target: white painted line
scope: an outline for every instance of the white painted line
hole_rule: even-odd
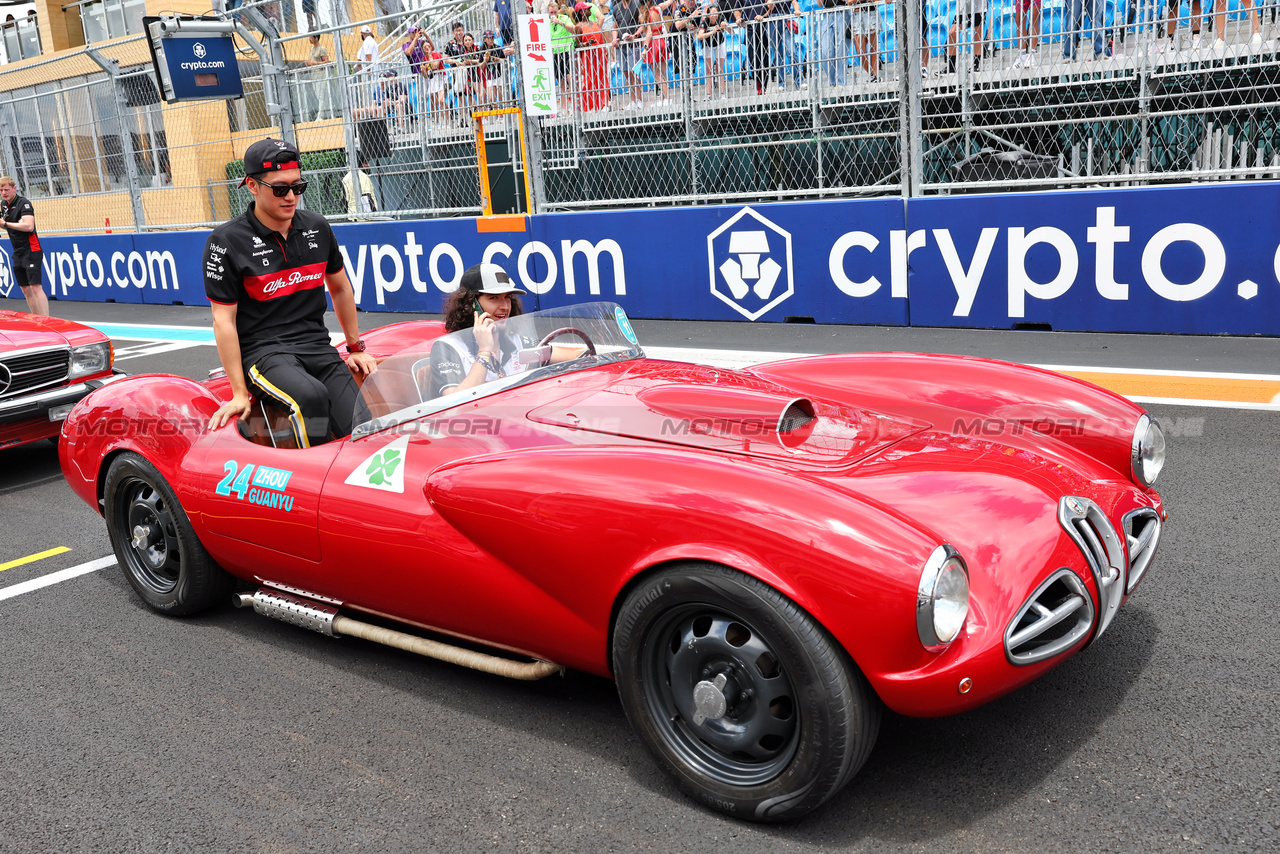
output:
[[[129,322],[129,323],[105,321],[76,321],[84,324],[96,327],[101,326],[116,328],[122,327],[152,329],[197,330],[212,333],[212,327],[207,325],[154,324]]]
[[[1198,399],[1172,398],[1140,396],[1127,396],[1129,400],[1140,403],[1199,407],[1240,409],[1260,411],[1280,412],[1280,404],[1276,403],[1267,404],[1252,402],[1230,401],[1221,401]]]
[[[118,349],[115,361],[119,362],[137,358],[196,347],[210,346],[199,342],[176,342],[159,341],[151,343],[125,347]],[[130,340],[140,340],[138,339],[126,339]]]
[[[812,353],[778,352],[742,350],[681,348],[671,347],[645,347],[643,349],[647,357],[665,360],[689,362],[720,367],[739,367],[786,359],[801,358],[817,355]]]
[[[1034,366],[1058,372],[1084,372],[1197,378],[1268,381],[1280,381],[1280,375],[1249,373],[1215,372],[1207,372],[1161,369],[1050,365],[1041,364]]]
[[[114,555],[105,557],[20,583],[0,588],[0,601],[15,597],[39,589],[57,584],[70,579],[116,565],[117,561]]]

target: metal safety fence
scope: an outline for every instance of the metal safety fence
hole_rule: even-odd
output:
[[[500,113],[483,122],[485,187],[495,212],[969,192],[1280,177],[1277,3],[1249,0],[1016,0],[901,0],[897,4],[833,0],[804,14],[724,14],[693,0],[602,2],[577,11],[550,2],[558,99],[554,118]],[[303,204],[336,219],[478,215],[484,206],[474,113],[519,108],[523,81],[510,33],[497,30],[490,2],[321,2],[303,19],[290,4],[260,0],[217,13],[236,24],[244,96],[232,101],[162,102],[141,34],[106,41],[50,58],[0,68],[0,165],[40,207],[42,229],[53,232],[201,227],[222,221],[246,205],[241,157],[250,142],[271,134],[295,141],[310,188]],[[529,176],[520,152],[520,129],[527,139]],[[356,8],[380,13],[360,20]]]

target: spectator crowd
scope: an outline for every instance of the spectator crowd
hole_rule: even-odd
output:
[[[350,91],[356,119],[386,118],[394,130],[411,131],[421,116],[445,124],[468,125],[472,110],[514,102],[517,95],[513,63],[516,14],[538,11],[548,14],[559,112],[637,109],[671,105],[673,80],[689,83],[694,99],[728,98],[732,79],[739,94],[808,89],[812,77],[829,89],[858,81],[879,82],[882,38],[893,38],[878,0],[524,0],[493,0],[492,27],[476,35],[458,20],[438,44],[423,27],[406,26],[400,48],[403,64],[381,52],[372,28],[363,26]],[[954,5],[920,0],[922,75],[930,77],[929,57],[942,55],[931,75],[955,71],[958,56],[970,57],[977,70],[1001,41],[1016,48],[1012,69],[1035,67],[1039,44],[1050,36],[1042,30],[1042,0],[1013,0],[1013,21],[1004,35],[996,34],[995,0],[954,0]],[[1115,47],[1110,32],[1123,36],[1136,21],[1147,26],[1151,53],[1170,51],[1177,24],[1155,0],[1119,2],[1104,44],[1104,0],[1066,0],[1055,38],[1066,61],[1075,61],[1081,39],[1091,46],[1093,59],[1109,57]],[[1201,19],[1217,35],[1213,47],[1221,56],[1226,26],[1222,1],[1190,0],[1193,22],[1193,47],[1199,47]],[[1251,51],[1262,43],[1254,0],[1241,0],[1252,30]],[[332,59],[317,60],[314,50],[308,66]]]
[[[739,76],[757,92],[808,88],[804,27],[817,26],[812,49],[819,60],[813,65],[833,85],[845,85],[853,64],[875,82],[878,71],[875,0],[544,0],[551,28],[550,36],[560,112],[614,109],[625,111],[672,104],[672,78],[694,82],[694,97],[715,99],[729,96],[729,78]],[[380,46],[371,26],[362,26],[348,90],[356,120],[387,118],[390,128],[408,132],[421,117],[444,124],[467,125],[472,110],[512,102],[516,96],[513,68],[516,14],[534,11],[529,0],[494,0],[493,27],[476,34],[458,20],[439,44],[422,26],[407,25],[399,49],[403,62]],[[307,67],[316,68],[333,62],[331,54],[314,35]],[[740,44],[740,68],[730,69],[729,45]],[[329,117],[323,108],[312,115]]]

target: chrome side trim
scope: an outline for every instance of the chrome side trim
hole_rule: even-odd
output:
[[[1095,614],[1091,597],[1075,572],[1061,567],[1042,582],[1018,611],[1008,625],[1004,634],[1004,646],[1007,658],[1012,665],[1023,666],[1046,660],[1063,653],[1087,636],[1094,623]],[[1024,649],[1070,618],[1076,622],[1068,631],[1040,645]],[[1060,601],[1040,601],[1059,582],[1069,594]],[[1028,616],[1034,613],[1031,622],[1026,622]]]
[[[1125,594],[1131,593],[1136,587],[1153,560],[1162,532],[1162,524],[1158,513],[1152,508],[1140,508],[1125,515],[1122,519],[1122,528],[1125,534],[1128,548],[1128,577]]]
[[[1098,592],[1098,625],[1094,640],[1102,635],[1118,611],[1125,592],[1124,578],[1126,574],[1125,550],[1112,524],[1100,507],[1090,499],[1076,496],[1064,496],[1059,503],[1059,523],[1080,549],[1093,576]]]

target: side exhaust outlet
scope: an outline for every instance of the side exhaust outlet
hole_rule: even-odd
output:
[[[337,607],[264,587],[252,593],[239,593],[232,598],[236,608],[252,608],[256,613],[332,637],[351,636],[396,648],[408,652],[507,678],[526,681],[537,680],[564,670],[562,666],[546,661],[521,662],[474,651],[341,616]]]

